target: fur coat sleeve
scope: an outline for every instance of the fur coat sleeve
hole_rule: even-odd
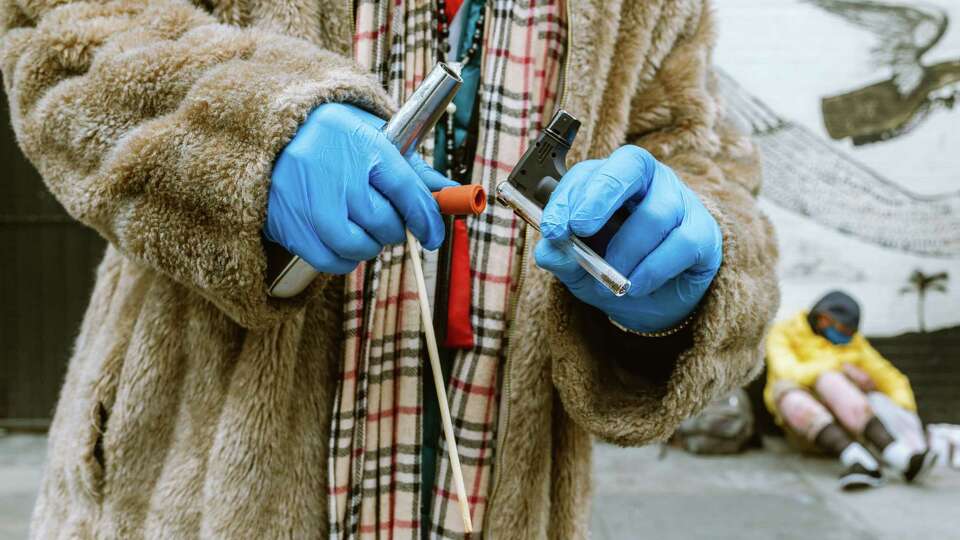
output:
[[[679,177],[695,190],[722,229],[724,258],[718,274],[700,305],[689,330],[672,338],[643,338],[614,328],[603,313],[577,301],[555,278],[537,288],[547,291],[549,309],[542,310],[540,324],[547,325],[545,349],[551,352],[553,381],[570,418],[598,437],[622,445],[637,445],[669,437],[681,420],[695,413],[712,400],[742,385],[756,375],[762,363],[762,337],[780,302],[775,273],[777,250],[771,226],[754,201],[760,182],[758,160],[749,141],[724,123],[721,103],[716,95],[709,66],[713,37],[708,8],[693,14],[648,83],[638,82],[639,89],[632,99],[626,142],[644,147],[676,171]]]
[[[263,31],[219,24],[210,14],[182,0],[115,0],[101,3],[57,0],[0,0],[0,61],[19,146],[42,175],[52,193],[73,217],[93,227],[127,256],[201,293],[241,325],[252,328],[269,326],[291,311],[297,301],[279,301],[267,297],[264,276],[266,263],[261,238],[272,162],[311,109],[326,101],[350,102],[382,115],[391,105],[375,80],[359,71],[349,59],[320,49],[306,41]]]

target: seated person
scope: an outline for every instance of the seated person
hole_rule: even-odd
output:
[[[909,482],[917,480],[933,463],[933,454],[891,434],[875,413],[865,393],[872,390],[884,394],[896,405],[915,414],[916,404],[908,379],[877,352],[858,331],[861,309],[854,299],[842,292],[834,291],[821,298],[808,313],[802,312],[788,320],[775,324],[767,338],[768,379],[764,391],[764,402],[779,424],[826,453],[839,458],[846,470],[840,477],[842,489],[855,489],[879,485],[882,480],[880,464],[858,440],[864,440],[875,447],[885,464],[902,475]]]

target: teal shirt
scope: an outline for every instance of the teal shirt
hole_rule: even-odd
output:
[[[421,538],[428,539],[433,490],[437,469],[437,457],[441,435],[441,423],[438,403],[433,383],[429,363],[424,360],[424,404],[422,433],[421,472]],[[462,86],[452,101],[456,107],[454,118],[454,140],[457,147],[463,144],[467,137],[478,92],[482,51],[461,69]],[[462,35],[456,56],[461,59],[470,46],[478,20],[485,6],[485,0],[465,0],[460,10],[468,9],[466,21],[462,28]],[[442,172],[446,170],[445,130],[437,129],[434,156],[434,167]],[[444,381],[449,382],[453,361],[453,351],[441,349],[441,364]]]

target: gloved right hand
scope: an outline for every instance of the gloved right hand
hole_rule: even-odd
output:
[[[353,105],[330,103],[318,106],[309,116],[293,138],[280,154],[272,171],[264,233],[267,239],[280,244],[303,259],[319,272],[339,274],[349,273],[362,261],[376,257],[384,245],[402,243],[405,238],[406,225],[426,249],[437,249],[443,241],[444,228],[438,206],[429,192],[457,184],[426,164],[415,152],[405,158],[380,131],[383,120]]]

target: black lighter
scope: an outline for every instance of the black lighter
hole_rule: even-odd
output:
[[[554,116],[531,147],[525,152],[506,180],[497,186],[497,198],[512,209],[529,224],[539,230],[542,211],[563,175],[567,172],[566,157],[581,125],[580,121],[561,108]],[[564,249],[568,249],[582,267],[618,296],[624,295],[630,286],[629,280],[605,261],[599,253],[604,253],[610,239],[628,215],[626,209],[619,209],[597,234],[588,238],[570,237],[570,241],[560,243]]]

